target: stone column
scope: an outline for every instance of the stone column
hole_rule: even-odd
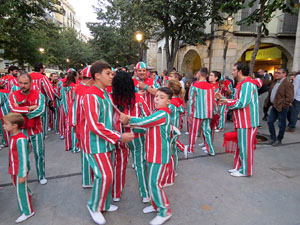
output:
[[[298,21],[296,34],[295,47],[294,53],[293,66],[293,71],[300,71],[300,16],[298,11]]]

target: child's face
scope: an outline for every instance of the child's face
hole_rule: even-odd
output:
[[[157,92],[154,99],[155,108],[157,109],[164,108],[168,107],[168,106],[170,102],[170,100],[167,94],[163,92],[159,91],[157,91]]]
[[[100,81],[103,86],[106,87],[111,86],[112,84],[113,77],[114,77],[112,73],[112,70],[108,68],[109,69],[105,69],[100,73],[96,73],[95,76],[96,80]]]
[[[209,82],[212,83],[216,83],[217,79],[217,77],[213,74],[215,73],[210,73],[209,76]]]
[[[169,77],[169,80],[178,80],[176,76],[176,75],[171,73]]]
[[[3,127],[7,132],[11,132],[12,131],[18,127],[17,124],[12,124],[12,123],[8,121],[4,121]]]

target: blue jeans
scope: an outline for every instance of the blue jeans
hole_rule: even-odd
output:
[[[270,113],[268,117],[268,121],[267,121],[271,138],[271,139],[275,141],[276,139],[280,141],[283,139],[286,127],[286,123],[288,108],[284,108],[281,112],[279,112],[272,106]],[[278,118],[278,122],[279,132],[277,138],[276,137],[276,129],[275,131],[274,123]]]
[[[300,101],[299,101],[295,99],[294,100],[292,105],[289,109],[287,117],[289,122],[288,125],[288,127],[294,129],[296,128],[296,124],[298,119],[298,115],[300,111]]]

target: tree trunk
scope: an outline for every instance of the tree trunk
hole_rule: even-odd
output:
[[[259,20],[257,28],[257,34],[255,44],[251,58],[249,71],[249,75],[252,75],[254,71],[255,60],[261,43],[262,29],[262,24],[261,26],[263,19],[264,13],[265,1],[267,0],[260,0],[260,11]]]
[[[223,74],[221,75],[225,76],[226,70],[226,59],[228,47],[228,40],[225,36],[224,39],[224,45],[223,58],[224,62],[223,60]]]
[[[169,43],[169,36],[166,36],[165,39],[166,39],[165,46],[166,50],[167,66],[167,71],[170,72],[174,69],[173,68],[175,60],[176,55],[179,48],[179,40],[174,38],[171,39],[171,46]]]

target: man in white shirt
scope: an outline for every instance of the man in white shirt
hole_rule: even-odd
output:
[[[291,107],[290,108],[288,113],[288,117],[287,117],[289,122],[286,131],[289,132],[295,132],[297,120],[298,120],[298,115],[300,111],[300,74],[297,74],[293,81],[294,87],[294,100]]]

